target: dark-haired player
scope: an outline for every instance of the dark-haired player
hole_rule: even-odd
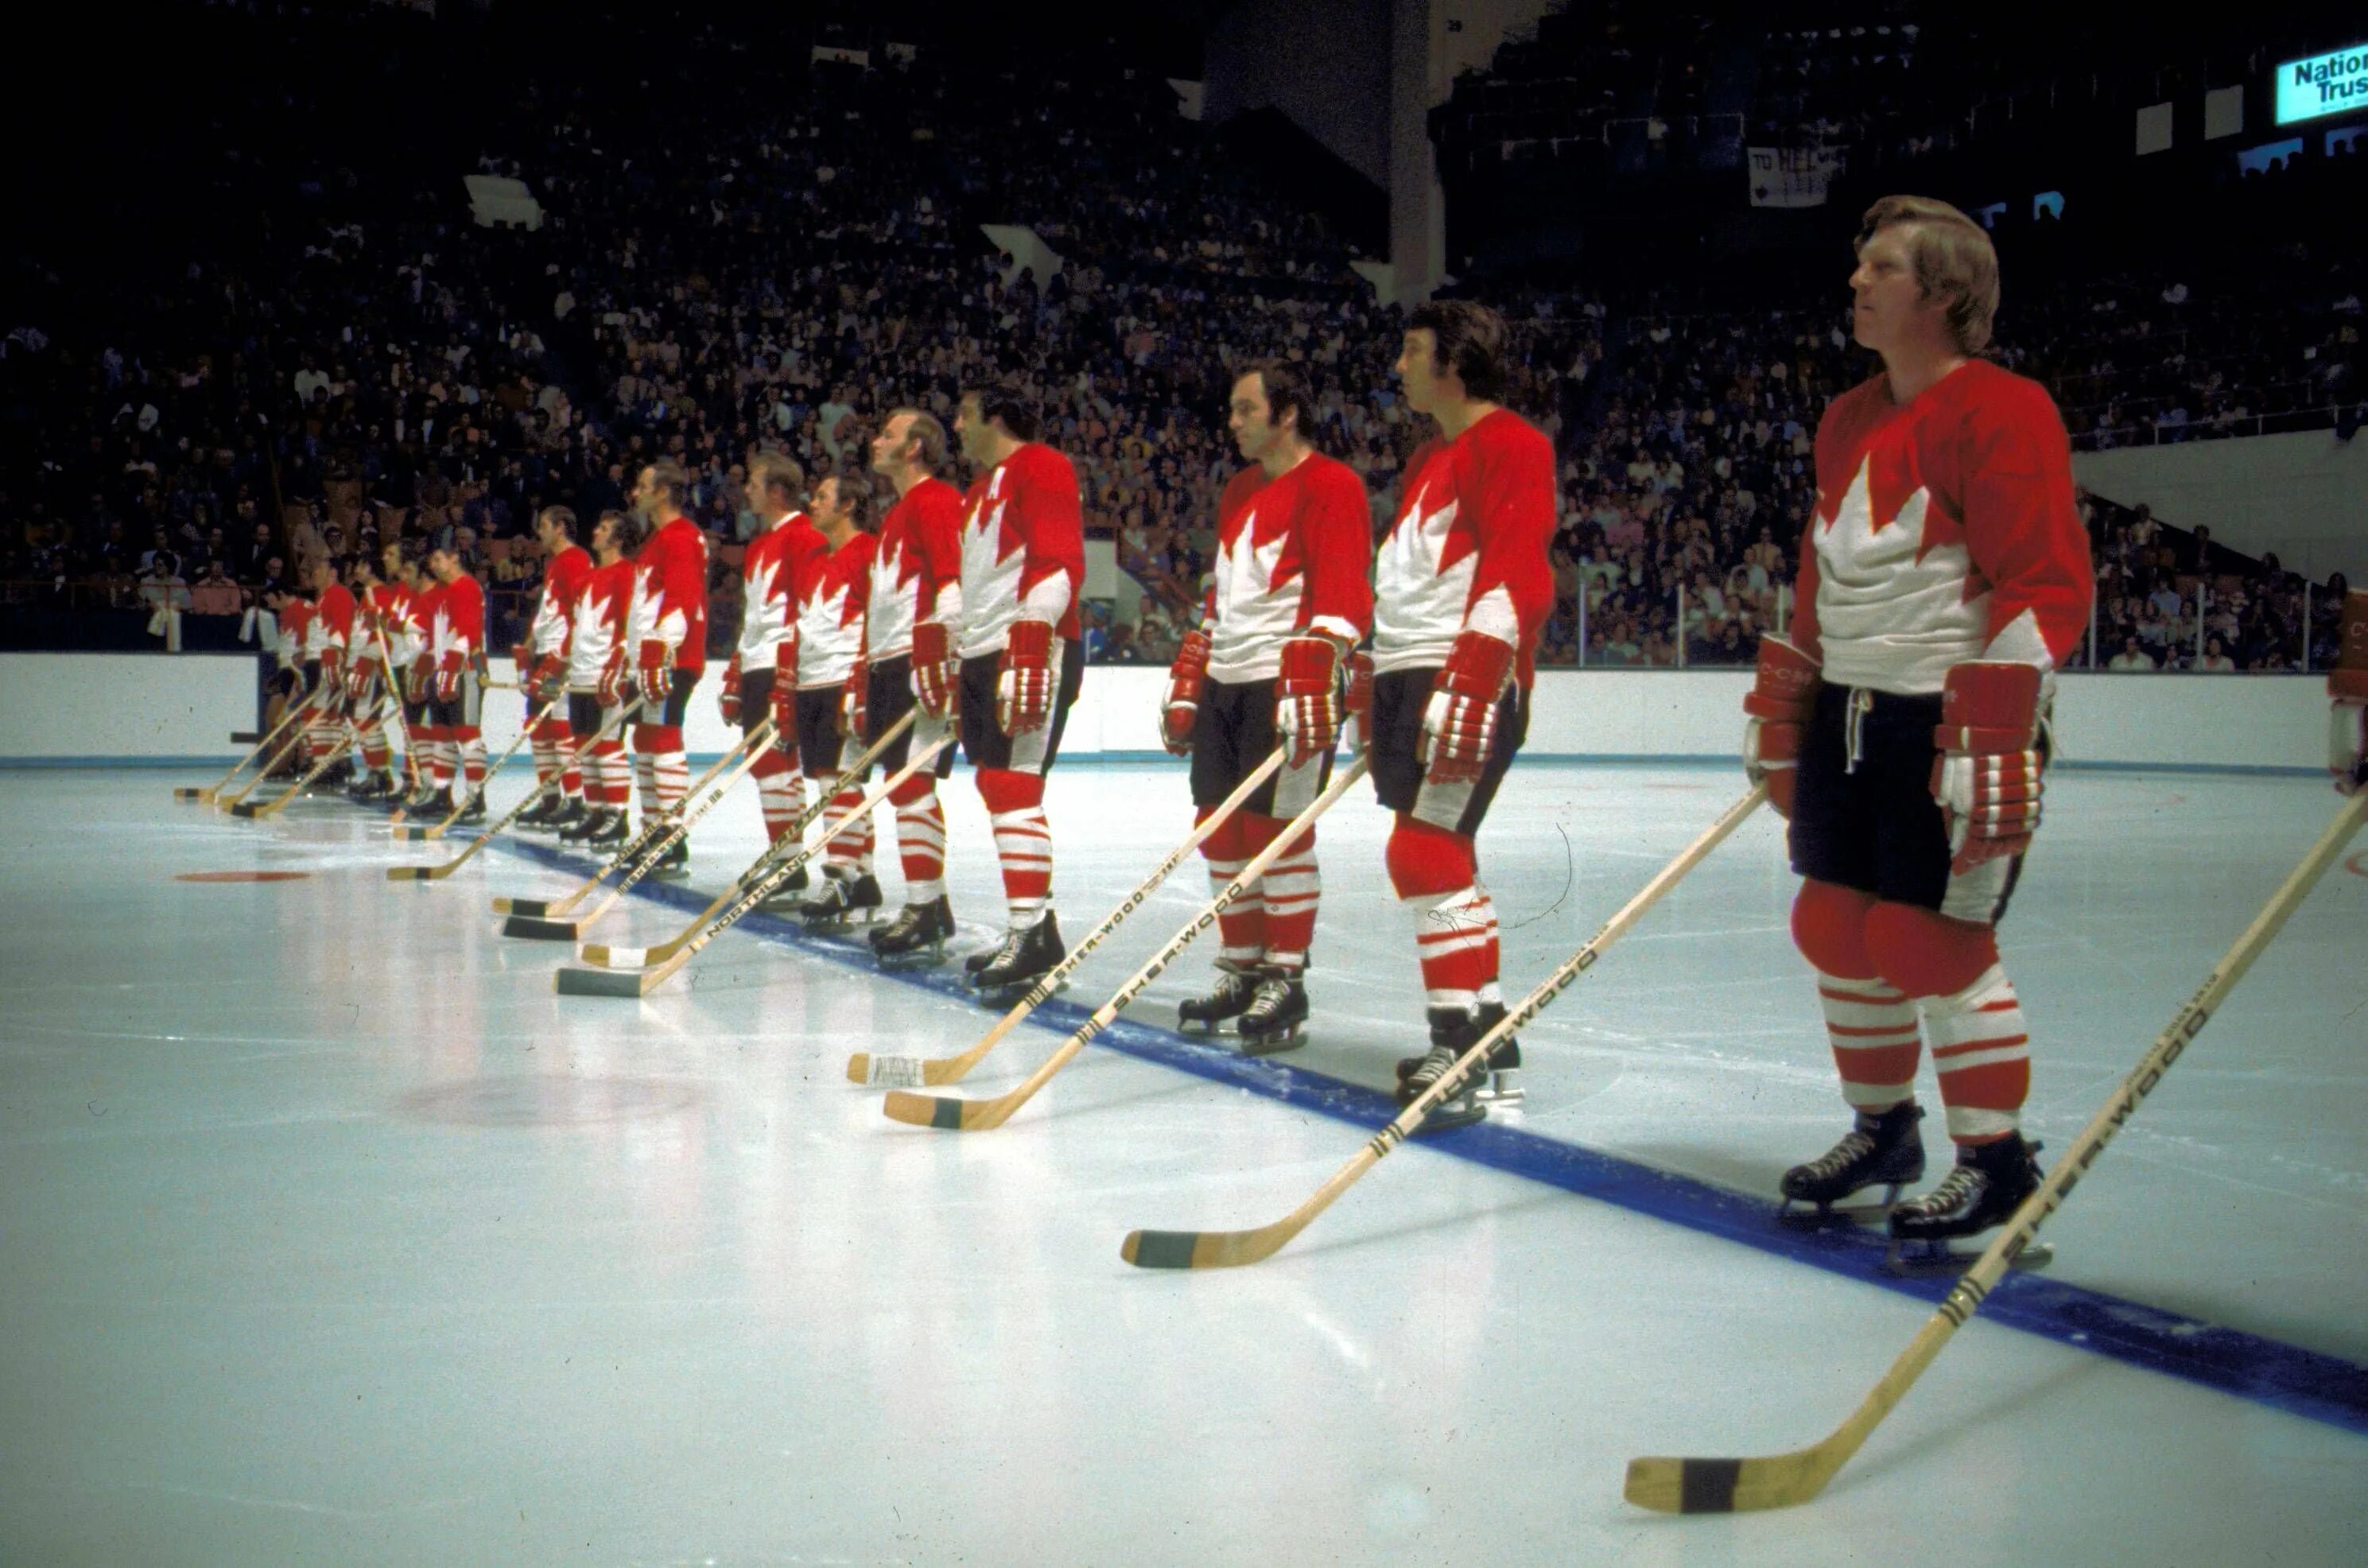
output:
[[[633,734],[634,765],[645,820],[669,812],[681,802],[689,784],[682,729],[689,696],[704,668],[706,634],[706,539],[684,512],[689,483],[679,463],[663,458],[641,470],[632,501],[648,532],[635,558],[641,574],[629,632],[641,709]],[[686,834],[676,838],[652,870],[660,879],[688,876],[690,846]]]
[[[588,812],[583,820],[561,831],[561,841],[602,848],[625,842],[632,779],[621,739],[613,733],[581,751],[613,719],[616,710],[634,699],[633,660],[629,656],[630,618],[641,577],[634,557],[642,543],[640,517],[634,513],[611,511],[603,513],[592,531],[591,547],[595,564],[575,603],[568,643],[569,724],[584,773]]]
[[[1191,796],[1203,820],[1281,743],[1289,747],[1285,766],[1201,845],[1212,885],[1221,891],[1315,798],[1326,783],[1340,726],[1339,677],[1344,660],[1371,627],[1373,596],[1367,575],[1371,518],[1363,483],[1351,469],[1313,449],[1310,398],[1298,370],[1278,360],[1255,366],[1235,381],[1229,396],[1229,426],[1247,466],[1229,481],[1218,505],[1218,559],[1204,626],[1188,633],[1172,668],[1161,728],[1169,750],[1191,755]],[[1291,1043],[1309,1013],[1304,978],[1316,918],[1319,884],[1312,826],[1218,917],[1222,942],[1214,988],[1178,1008],[1183,1023],[1210,1026],[1233,1017],[1245,1051],[1260,1055]]]
[[[567,644],[575,603],[594,566],[590,555],[575,542],[576,518],[570,507],[545,506],[537,517],[537,536],[546,556],[541,591],[526,640],[512,650],[514,662],[529,717],[557,700],[566,690]],[[534,729],[530,741],[538,787],[546,789],[555,778],[561,786],[518,819],[518,826],[557,831],[574,825],[586,815],[580,769],[564,760],[572,734],[567,718],[556,709]]]

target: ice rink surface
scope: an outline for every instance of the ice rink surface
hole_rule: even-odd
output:
[[[1231,1563],[2356,1563],[2368,1515],[2368,839],[2354,846],[2048,1228],[2055,1267],[2003,1287],[1817,1503],[1783,1515],[1659,1518],[1620,1498],[1629,1456],[1781,1451],[1831,1431],[1928,1317],[1931,1298],[1881,1276],[1872,1243],[1804,1240],[1768,1222],[1775,1176],[1844,1129],[1811,984],[1789,944],[1780,824],[1755,818],[1527,1032],[1527,1108],[1394,1153],[1274,1259],[1235,1271],[1147,1273],[1118,1256],[1127,1230],[1263,1225],[1299,1205],[1391,1112],[1378,1090],[1422,1037],[1419,985],[1379,860],[1385,820],[1360,786],[1321,827],[1325,892],[1307,1045],[1258,1063],[1167,1028],[1212,955],[1198,949],[1001,1131],[961,1134],[896,1125],[843,1072],[850,1050],[951,1054],[993,1021],[939,975],[876,978],[860,952],[758,916],[643,1002],[554,995],[563,947],[502,939],[491,896],[554,896],[591,866],[541,848],[489,851],[445,882],[390,884],[382,870],[458,848],[391,844],[377,817],[324,802],[256,824],[171,801],[169,773],[0,773],[0,1562]],[[2002,941],[2035,1036],[2033,1134],[2066,1145],[2328,822],[2335,797],[2308,778],[2064,772]],[[1569,952],[1743,789],[1731,769],[1522,764],[1480,839],[1514,994]],[[1190,826],[1180,767],[1107,766],[1056,771],[1050,795],[1064,930],[1080,936]],[[1196,864],[1106,944],[1070,992],[948,1094],[1008,1089],[1206,899]],[[961,774],[948,790],[953,903],[974,946],[1001,907],[977,797]],[[693,887],[718,891],[759,846],[754,797],[744,793],[696,835]],[[680,887],[627,900],[594,937],[655,942],[702,903]],[[188,882],[184,872],[304,872],[284,882]]]

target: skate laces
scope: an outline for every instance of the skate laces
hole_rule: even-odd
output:
[[[1854,1129],[1849,1132],[1826,1154],[1809,1163],[1805,1168],[1811,1180],[1818,1181],[1827,1180],[1838,1176],[1853,1165],[1875,1153],[1878,1147],[1873,1138],[1864,1131]]]
[[[1987,1177],[1977,1168],[1970,1165],[1961,1164],[1952,1166],[1933,1189],[1920,1199],[1910,1200],[1916,1208],[1926,1211],[1944,1213],[1967,1204],[1978,1197],[1987,1183]]]

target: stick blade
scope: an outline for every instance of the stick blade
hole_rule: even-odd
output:
[[[388,880],[396,881],[421,881],[430,880],[436,869],[423,866],[389,867],[385,872]]]
[[[1277,1235],[1278,1226],[1249,1231],[1201,1233],[1139,1230],[1130,1233],[1121,1244],[1121,1259],[1143,1268],[1202,1269],[1244,1266],[1271,1256],[1288,1238],[1289,1231]]]
[[[200,788],[176,788],[173,792],[174,799],[177,801],[196,801],[209,799],[209,791]]]
[[[863,1085],[899,1088],[919,1087],[937,1081],[927,1076],[927,1069],[934,1063],[919,1058],[896,1055],[878,1055],[859,1051],[851,1055],[847,1065],[848,1081]]]
[[[669,955],[654,949],[648,949],[586,943],[581,946],[577,955],[580,961],[595,967],[614,970],[640,970],[662,961]]]
[[[497,897],[492,901],[494,913],[498,915],[542,917],[553,914],[551,905],[547,901]]]
[[[390,831],[393,841],[404,843],[416,843],[427,841],[430,835],[430,829],[416,824],[398,824],[391,825]]]
[[[573,921],[547,919],[521,915],[512,915],[506,921],[501,930],[503,937],[532,940],[575,941],[581,934],[578,925]]]
[[[646,994],[646,984],[652,977],[645,973],[563,966],[555,971],[555,988],[559,994],[639,998]]]
[[[998,1124],[988,1119],[988,1109],[995,1102],[966,1099],[962,1097],[924,1096],[893,1089],[883,1100],[883,1115],[903,1123],[948,1131],[971,1131]]]
[[[1657,1512],[1688,1514],[1757,1511],[1793,1506],[1812,1500],[1821,1493],[1835,1467],[1824,1463],[1823,1447],[1760,1459],[1641,1458],[1629,1461],[1622,1494],[1630,1503]]]
[[[231,813],[235,816],[247,819],[255,818],[262,809],[258,804],[245,801],[240,801],[233,804],[230,808]]]

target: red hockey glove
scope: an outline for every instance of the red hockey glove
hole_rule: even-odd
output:
[[[1788,822],[1792,817],[1798,759],[1822,681],[1820,667],[1797,647],[1771,634],[1760,640],[1755,686],[1743,700],[1747,718],[1742,758],[1749,779],[1767,783],[1770,801]]]
[[[1345,685],[1346,689],[1344,704],[1347,719],[1353,727],[1353,744],[1358,750],[1364,751],[1371,744],[1374,680],[1374,668],[1370,654],[1360,649],[1348,654]]]
[[[516,678],[522,684],[529,680],[529,673],[535,662],[531,645],[527,642],[521,642],[514,645],[511,651]]]
[[[1276,731],[1288,748],[1286,766],[1294,769],[1333,752],[1338,745],[1341,716],[1337,644],[1323,637],[1304,637],[1289,640],[1282,646],[1277,687]]]
[[[628,704],[634,700],[636,694],[632,671],[617,653],[612,653],[603,668],[597,686],[597,694],[602,706],[611,708]]]
[[[1163,744],[1175,756],[1190,755],[1211,650],[1211,640],[1205,631],[1197,629],[1186,633],[1171,668],[1169,683],[1162,710],[1161,723]]]
[[[438,663],[434,675],[433,694],[437,702],[450,704],[460,700],[464,667],[462,661],[456,655],[448,655]]]
[[[665,642],[655,639],[646,639],[640,643],[637,662],[639,685],[645,700],[663,706],[672,690],[668,650]]]
[[[726,725],[737,726],[741,720],[741,661],[736,654],[727,664],[723,672],[719,692],[719,705],[721,715]]]
[[[431,662],[424,656],[414,661],[406,674],[406,700],[415,705],[424,703],[429,696],[432,668]]]
[[[2026,851],[2040,820],[2043,789],[2040,756],[2035,747],[2042,675],[2036,666],[2021,663],[1984,661],[1961,664],[1950,669],[1944,683],[1942,718],[1933,735],[1941,755],[1934,763],[1931,790],[1943,811],[1952,853],[1952,871],[1960,875],[1987,861]]]
[[[534,667],[531,682],[535,701],[546,705],[557,700],[566,690],[567,661],[557,654],[548,654],[539,660]]]
[[[2328,690],[2332,700],[2328,764],[2338,791],[2348,796],[2368,788],[2368,588],[2349,591],[2340,613],[2337,662],[2328,676]]]
[[[859,655],[842,689],[839,721],[841,733],[861,740],[868,733],[868,702],[869,667],[868,659]]]
[[[334,692],[342,694],[346,684],[346,674],[344,653],[338,650],[332,648],[324,651],[322,662],[322,677],[324,686]]]
[[[772,714],[780,744],[793,758],[799,752],[799,732],[797,722],[797,684],[798,643],[793,636],[776,647],[776,672],[771,689]]]
[[[911,670],[913,690],[919,706],[932,719],[944,720],[953,716],[959,690],[960,665],[951,653],[950,629],[942,621],[917,623],[914,629]]]
[[[998,725],[1007,736],[1017,736],[1042,729],[1050,718],[1053,689],[1053,628],[1048,622],[1022,619],[1012,624],[1001,661],[996,687]]]
[[[368,660],[356,660],[348,670],[346,678],[346,692],[350,702],[358,707],[363,701],[368,693],[376,670],[375,663]]]
[[[1498,704],[1511,677],[1516,653],[1512,645],[1482,632],[1467,630],[1460,633],[1427,701],[1422,720],[1421,756],[1428,783],[1449,785],[1477,780],[1493,744]]]

